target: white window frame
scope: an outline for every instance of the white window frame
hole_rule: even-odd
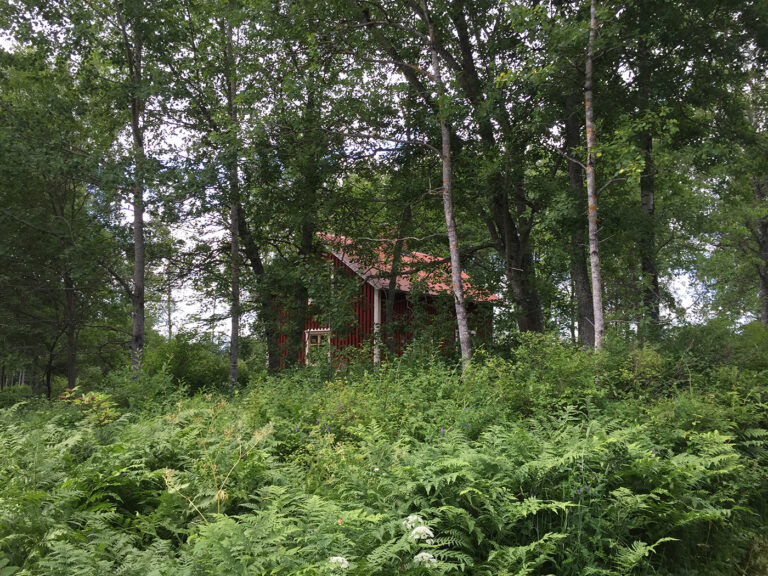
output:
[[[331,332],[330,327],[320,328],[308,329],[304,331],[305,337],[305,364],[310,365],[310,351],[312,347],[310,345],[310,335],[326,335],[328,346],[328,357],[330,360],[331,344]]]

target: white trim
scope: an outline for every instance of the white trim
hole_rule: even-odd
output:
[[[381,290],[374,287],[373,312],[373,322],[374,344],[374,363],[379,364],[381,360],[380,338],[381,328]]]
[[[330,327],[324,327],[320,328],[308,329],[304,331],[305,349],[305,364],[309,365],[310,357],[310,335],[315,334],[327,334],[329,348],[328,353],[330,359],[331,333]]]
[[[376,277],[382,272],[374,266],[364,267],[349,259],[344,252],[337,252],[329,249],[329,253],[335,257],[351,270],[365,282],[369,284],[376,289],[381,289],[389,286],[389,279],[384,277]],[[398,282],[397,289],[401,289]]]

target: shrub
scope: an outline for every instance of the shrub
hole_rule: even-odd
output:
[[[170,341],[158,340],[147,347],[144,365],[144,369],[148,375],[165,374],[171,377],[175,385],[183,384],[192,392],[215,389],[226,390],[229,371],[229,362],[225,353],[213,342],[205,337],[197,338],[191,333],[180,332]],[[247,374],[243,369],[242,381],[247,383]]]
[[[30,387],[26,385],[19,385],[17,386],[8,386],[1,390],[0,391],[0,409],[10,407],[16,404],[30,399],[36,396]]]

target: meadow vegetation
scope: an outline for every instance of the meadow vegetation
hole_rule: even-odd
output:
[[[521,338],[512,354],[480,353],[463,377],[452,362],[410,354],[374,370],[367,361],[354,362],[332,374],[324,365],[270,376],[257,375],[232,397],[212,386],[192,394],[165,369],[135,381],[128,372],[113,374],[91,389],[66,392],[57,400],[3,396],[0,428],[0,575],[89,575],[380,574],[694,574],[699,575],[764,574],[768,491],[768,454],[765,441],[768,410],[768,360],[763,353],[766,335],[759,329],[729,337],[730,347],[723,350],[716,325],[682,329],[662,347],[646,348],[612,342],[600,355],[540,335]]]

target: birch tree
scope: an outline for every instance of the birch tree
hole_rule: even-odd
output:
[[[596,180],[595,167],[596,163],[595,150],[596,142],[593,95],[593,71],[594,49],[598,26],[596,11],[596,0],[590,0],[590,15],[589,34],[585,67],[585,82],[584,86],[585,100],[585,121],[587,149],[586,177],[588,201],[589,250],[593,304],[594,336],[594,349],[601,349],[604,332],[604,327],[601,272],[600,266],[598,220],[598,192],[596,186]]]
[[[454,216],[452,194],[451,131],[448,124],[445,87],[443,83],[435,36],[435,30],[428,11],[426,0],[422,0],[421,5],[424,20],[428,30],[432,68],[432,77],[437,91],[439,111],[439,120],[441,131],[442,194],[443,206],[448,237],[451,266],[451,285],[453,293],[458,332],[462,361],[465,367],[470,362],[472,353],[462,279],[461,259],[459,249],[459,243]]]

